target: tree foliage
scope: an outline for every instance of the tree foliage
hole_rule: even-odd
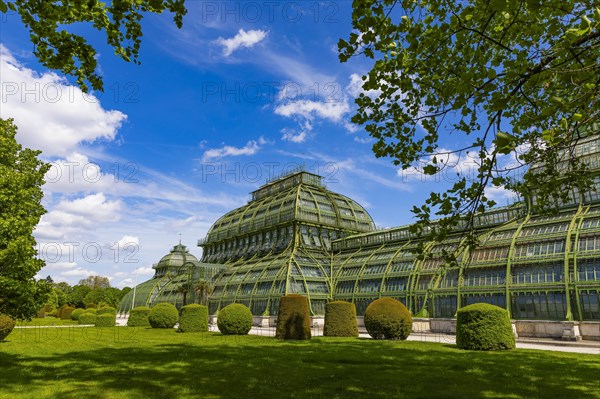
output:
[[[68,302],[73,305],[79,308],[84,308],[86,304],[85,299],[86,295],[91,291],[91,288],[85,285],[75,285],[72,289],[68,296]]]
[[[36,315],[38,310],[46,301],[51,286],[44,280],[36,281],[34,277],[44,265],[43,260],[36,258],[35,240],[31,233],[45,211],[40,202],[43,195],[41,187],[44,182],[44,175],[50,166],[36,158],[41,152],[23,148],[15,140],[17,129],[11,118],[7,120],[0,119],[0,312],[17,319],[28,319]]]
[[[81,285],[86,286],[93,290],[93,289],[100,288],[109,288],[110,286],[110,282],[108,277],[100,276],[95,275],[97,276],[89,276],[86,278],[79,281],[78,285]]]
[[[476,0],[460,1],[440,0],[406,1],[392,0],[355,0],[353,4],[353,31],[347,40],[339,41],[340,59],[344,62],[353,56],[363,56],[374,61],[372,68],[363,78],[363,93],[355,100],[359,108],[352,121],[362,125],[376,141],[373,150],[378,157],[389,157],[404,169],[417,166],[426,174],[436,174],[446,167],[449,158],[472,156],[476,164],[474,178],[460,173],[447,191],[433,192],[423,206],[412,208],[418,220],[412,231],[423,234],[426,225],[429,237],[441,239],[464,215],[470,224],[474,214],[494,206],[495,202],[486,195],[486,188],[497,186],[512,190],[527,199],[536,198],[535,206],[548,210],[565,201],[572,190],[582,191],[590,188],[592,181],[586,165],[572,157],[573,146],[581,137],[600,131],[600,10],[596,2],[567,0]],[[430,225],[432,213],[442,218],[436,225]],[[448,140],[455,144],[453,148],[446,148]]]
[[[45,67],[58,70],[77,79],[77,83],[84,91],[88,91],[88,81],[94,90],[103,90],[102,79],[98,73],[97,52],[83,36],[73,32],[76,25],[85,24],[105,33],[107,44],[114,49],[114,53],[125,61],[140,64],[139,55],[142,33],[141,22],[145,14],[150,13],[160,14],[165,11],[173,12],[175,25],[181,28],[183,16],[187,13],[183,0],[114,0],[109,2],[69,0],[59,1],[16,0],[12,1],[0,0],[0,13],[15,12],[30,32],[30,38],[34,46],[34,54]]]

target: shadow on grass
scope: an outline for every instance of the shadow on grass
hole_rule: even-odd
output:
[[[452,346],[429,343],[317,338],[310,341],[291,342],[262,337],[224,337],[218,334],[177,334],[173,332],[160,332],[160,339],[156,339],[156,331],[142,329],[134,342],[104,342],[70,350],[68,341],[63,349],[41,354],[0,353],[2,372],[0,379],[0,396],[17,397],[19,393],[30,392],[28,397],[133,398],[350,398],[354,397],[383,398],[491,398],[520,397],[600,398],[598,357],[525,350],[488,353],[461,351]]]

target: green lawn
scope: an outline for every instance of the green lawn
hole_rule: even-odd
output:
[[[5,342],[0,342],[0,398],[228,398],[504,398],[600,398],[600,356],[529,350],[516,350],[508,352],[472,352],[459,350],[451,345],[415,342],[386,342],[363,339],[341,339],[319,338],[302,342],[279,342],[273,338],[256,336],[228,337],[215,333],[177,333],[173,330],[160,330],[125,328],[49,328],[14,330]]]

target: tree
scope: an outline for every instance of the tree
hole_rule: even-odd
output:
[[[93,289],[85,296],[84,301],[86,305],[89,304],[94,304],[98,305],[102,302],[104,302],[104,289],[102,288],[97,288]]]
[[[188,284],[186,283],[177,287],[177,292],[182,294],[182,306],[186,306],[187,304],[187,295],[189,291]]]
[[[88,276],[88,277],[79,281],[78,285],[84,285],[90,288],[90,289],[103,288],[109,288],[110,286],[110,282],[108,278],[109,277],[97,276]]]
[[[107,44],[113,48],[115,54],[127,62],[132,61],[139,65],[139,52],[142,34],[141,21],[146,13],[162,14],[165,10],[174,13],[174,21],[177,27],[181,29],[183,16],[187,13],[183,0],[144,0],[132,1],[120,0],[111,2],[67,0],[59,2],[51,2],[28,0],[18,0],[12,1],[0,0],[0,13],[16,12],[30,33],[30,39],[34,45],[34,54],[45,67],[58,70],[77,79],[77,83],[86,93],[88,89],[86,81],[90,83],[93,89],[103,91],[102,77],[97,73],[97,52],[84,37],[69,31],[80,25],[85,24],[105,33]]]
[[[23,148],[15,140],[17,129],[11,118],[7,120],[0,119],[0,312],[17,319],[29,319],[35,316],[38,310],[46,301],[51,288],[45,280],[36,281],[35,276],[44,265],[44,261],[37,258],[36,242],[31,233],[45,211],[40,203],[43,195],[41,188],[44,182],[44,176],[50,166],[36,158],[41,152]]]
[[[73,305],[79,308],[85,308],[86,303],[85,300],[86,295],[91,291],[91,288],[85,285],[75,285],[72,289],[68,296],[68,302]]]
[[[200,297],[200,304],[206,306],[207,301],[208,297],[213,291],[214,287],[211,283],[205,280],[200,280],[195,284],[194,289],[196,296],[196,298]]]
[[[573,191],[581,193],[592,188],[592,178],[585,161],[573,156],[574,146],[582,137],[600,132],[600,10],[594,1],[554,0],[427,0],[419,1],[377,0],[357,1],[353,3],[353,31],[348,41],[339,40],[341,62],[360,55],[375,61],[371,69],[363,78],[363,92],[356,100],[358,109],[352,121],[362,125],[376,141],[372,149],[378,157],[389,157],[404,169],[421,165],[424,174],[433,175],[448,167],[449,158],[473,157],[476,163],[475,179],[460,173],[452,187],[445,191],[431,193],[425,204],[412,209],[418,220],[411,228],[415,234],[439,241],[459,225],[467,232],[467,246],[476,245],[473,221],[475,215],[496,205],[485,192],[492,186],[513,190],[526,200],[529,209],[549,210],[565,202]],[[452,138],[453,147],[446,143],[440,145],[440,137]],[[431,223],[432,214],[440,218],[438,222]]]

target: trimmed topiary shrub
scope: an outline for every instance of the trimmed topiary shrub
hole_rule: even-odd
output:
[[[68,306],[66,305],[62,305],[61,307],[57,308],[56,313],[56,317],[58,318],[62,318],[62,314],[63,310]]]
[[[412,330],[412,316],[409,310],[400,301],[388,297],[384,297],[371,302],[366,309],[364,319],[365,326],[370,336],[374,339],[406,340]]]
[[[62,311],[61,315],[61,319],[66,320],[71,320],[71,316],[72,312],[76,309],[73,307],[65,307]]]
[[[133,308],[130,312],[129,318],[128,319],[127,326],[132,327],[149,327],[150,325],[148,318],[148,316],[152,310],[145,306],[138,306],[140,307]]]
[[[287,340],[303,340],[311,338],[310,319],[310,315],[308,299],[304,296],[295,294],[290,294],[280,298],[279,308],[276,331],[276,338]],[[221,316],[219,312],[219,317]]]
[[[79,320],[78,320],[80,325],[95,325],[97,316],[95,315],[97,314],[85,312],[79,316]]]
[[[176,307],[169,303],[159,303],[151,309],[151,311],[148,317],[149,323],[152,328],[173,328],[177,322],[179,315]]]
[[[95,323],[96,328],[97,327],[114,327],[116,323],[116,315],[109,313],[105,313],[103,314],[97,315]]]
[[[323,336],[342,337],[359,337],[358,324],[356,316],[356,308],[353,302],[341,301],[327,302],[326,309]]]
[[[217,320],[217,324],[220,332],[225,335],[247,335],[252,326],[253,319],[252,314],[249,308],[242,304],[233,303],[233,304],[228,305],[219,311]]]
[[[106,306],[102,306],[104,307],[97,308],[97,315],[106,314],[112,314],[116,315],[116,309],[112,307]]]
[[[179,326],[178,331],[183,332],[208,332],[208,307],[196,304],[191,304],[182,307],[179,319]]]
[[[80,316],[85,313],[86,313],[86,311],[85,309],[77,308],[71,312],[71,319],[74,320],[78,321]]]
[[[458,309],[457,314],[456,341],[457,346],[462,349],[475,350],[502,350],[515,348],[515,340],[510,319],[506,310],[497,306],[485,303],[477,303]]]
[[[36,317],[39,318],[45,318],[46,316],[46,314],[45,307],[42,307],[42,308],[38,310],[37,315]]]
[[[53,311],[53,306],[50,304],[48,304],[44,306],[44,309],[46,313],[49,313]]]
[[[9,316],[4,314],[0,314],[0,341],[4,340],[12,331],[14,328],[16,323],[14,319],[13,319]]]
[[[97,309],[95,308],[91,308],[89,309],[85,309],[85,313],[89,313],[92,314],[97,315]]]

